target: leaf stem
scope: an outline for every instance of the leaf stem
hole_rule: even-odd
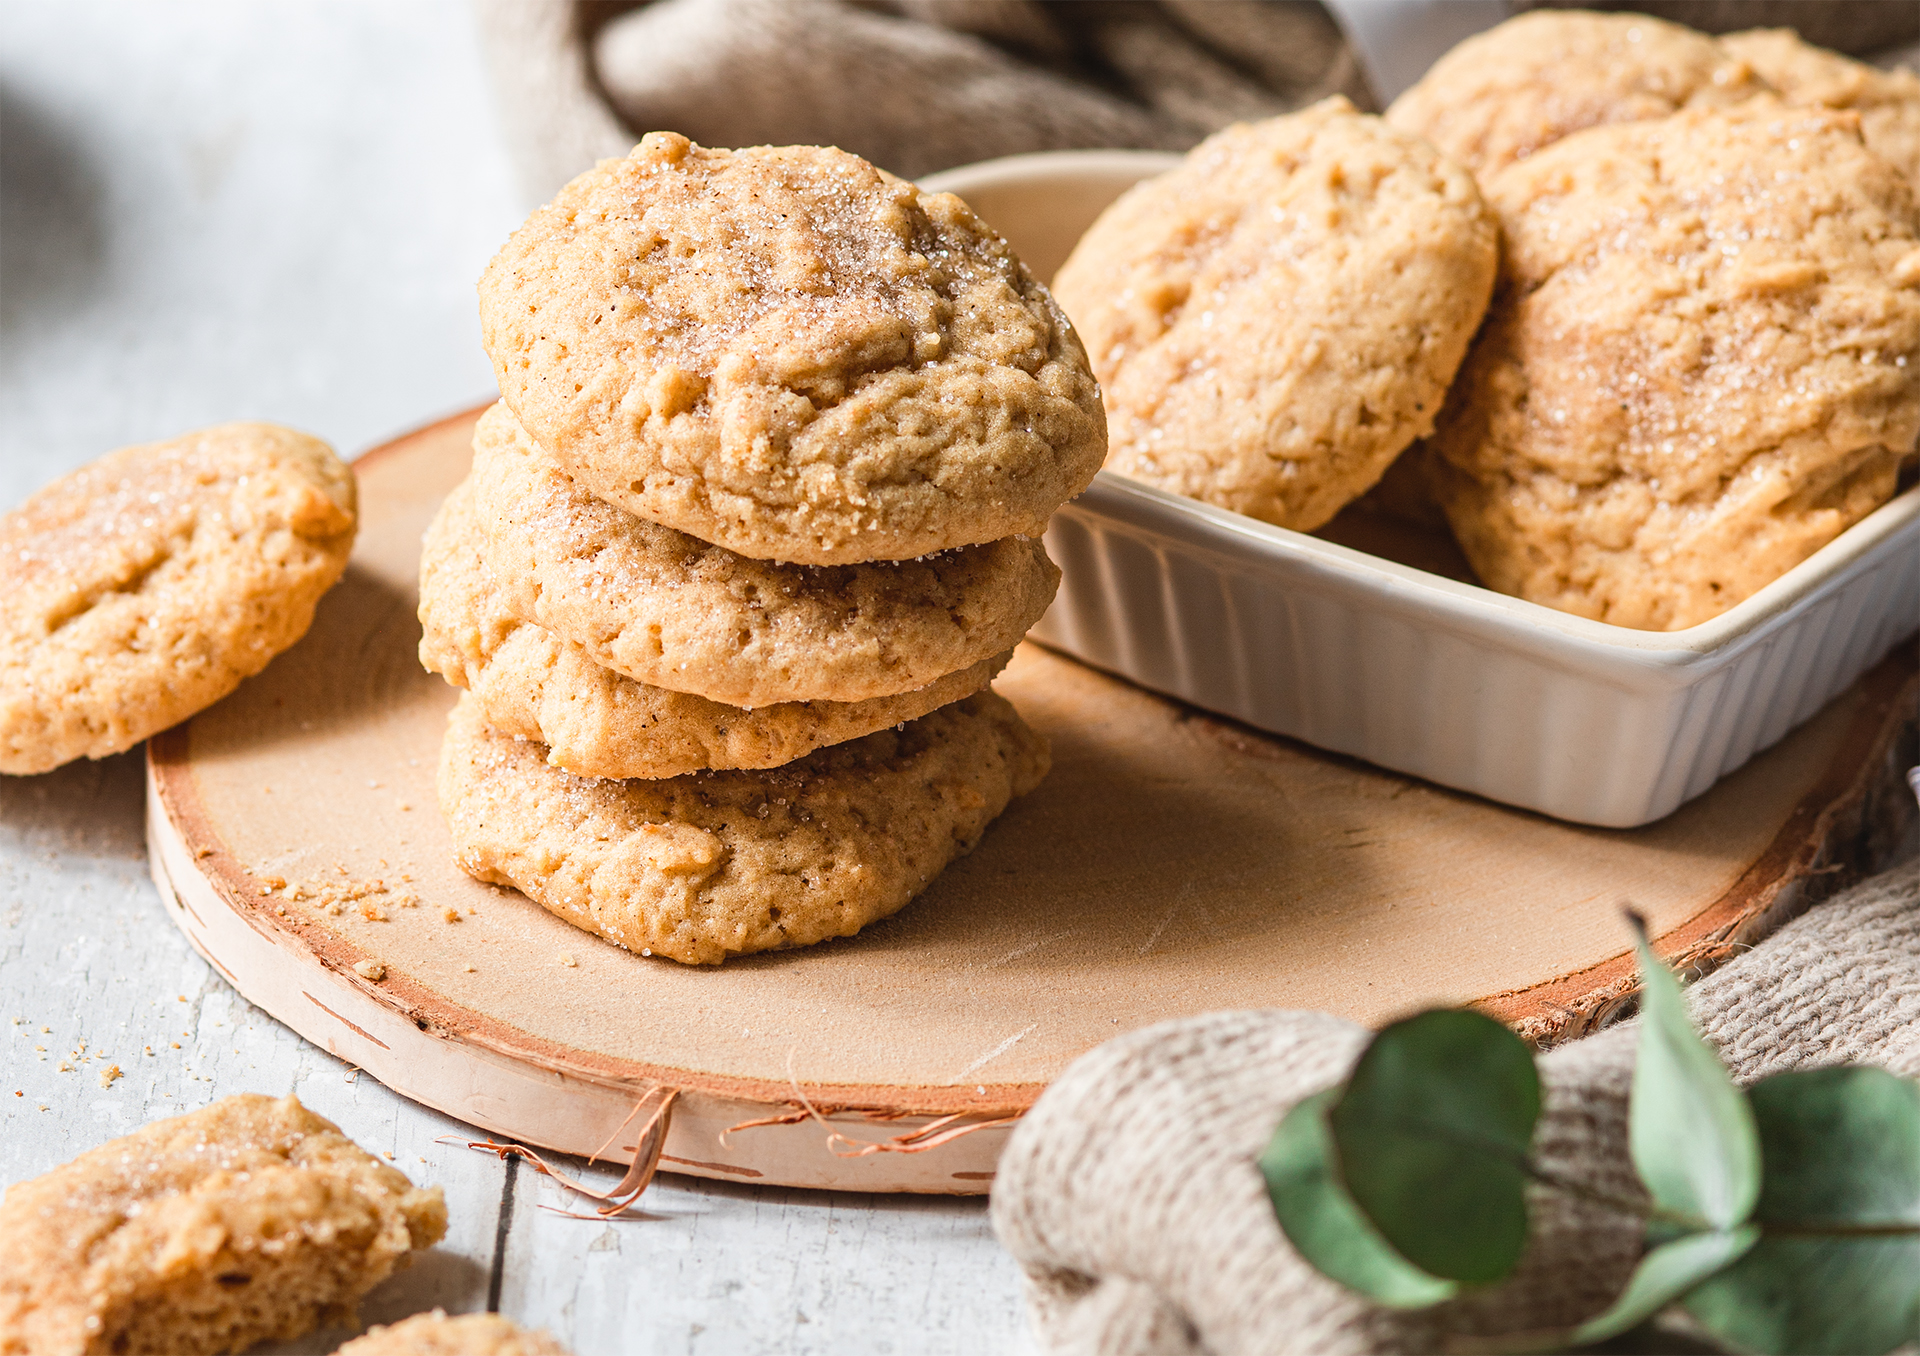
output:
[[[1854,1223],[1835,1221],[1830,1223],[1789,1221],[1785,1222],[1760,1222],[1762,1234],[1795,1237],[1893,1237],[1920,1235],[1920,1222]]]
[[[1696,1217],[1666,1209],[1646,1199],[1617,1196],[1574,1180],[1561,1177],[1528,1160],[1522,1163],[1523,1171],[1540,1184],[1582,1200],[1608,1208],[1622,1215],[1669,1224],[1692,1231],[1702,1231],[1712,1228],[1707,1222]]]

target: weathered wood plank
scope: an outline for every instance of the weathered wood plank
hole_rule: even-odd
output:
[[[590,1209],[549,1180],[523,1168],[518,1176],[500,1307],[548,1329],[579,1352],[683,1351],[692,1356],[757,1356],[761,1353],[1007,1351],[1023,1333],[1016,1264],[992,1240],[985,1202],[976,1198],[865,1196],[662,1177],[643,1200],[643,1218],[609,1222],[571,1218],[557,1212]],[[595,1173],[596,1185],[610,1185],[618,1174]]]

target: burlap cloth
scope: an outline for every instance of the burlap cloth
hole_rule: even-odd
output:
[[[992,1194],[998,1236],[1024,1268],[1035,1331],[1049,1352],[1119,1355],[1430,1352],[1457,1338],[1568,1326],[1598,1311],[1618,1295],[1640,1251],[1635,1222],[1555,1193],[1534,1193],[1530,1246],[1511,1280],[1473,1298],[1410,1314],[1379,1309],[1315,1272],[1286,1244],[1253,1161],[1290,1105],[1344,1077],[1368,1033],[1320,1012],[1245,1011],[1205,1014],[1130,1033],[1083,1056],[1050,1086],[1010,1139]],[[1866,1062],[1920,1077],[1920,863],[1908,862],[1817,907],[1690,989],[1695,1019],[1741,1082],[1789,1069]],[[1641,1195],[1627,1152],[1627,1102],[1637,1031],[1628,1023],[1543,1053],[1544,1106],[1535,1146],[1543,1167],[1618,1197]]]
[[[881,0],[474,0],[508,138],[530,207],[600,158],[624,154],[646,130],[674,129],[708,145],[835,144],[908,177],[999,155],[1074,147],[1186,148],[1228,122],[1282,113],[1337,92],[1370,109],[1410,75],[1382,77],[1382,70],[1416,72],[1452,42],[1533,0],[1336,0],[1331,9],[1368,20],[1354,29],[1384,36],[1357,50],[1328,6],[1301,0]],[[1713,31],[1772,24],[1794,24],[1811,40],[1860,54],[1920,39],[1920,8],[1905,0],[1643,0],[1630,6]],[[1383,60],[1379,46],[1397,40],[1422,45],[1413,62]]]

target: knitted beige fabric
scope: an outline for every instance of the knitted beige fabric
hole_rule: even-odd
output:
[[[594,160],[622,155],[647,131],[676,130],[707,146],[832,143],[905,177],[1008,154],[1075,147],[1187,148],[1232,121],[1264,119],[1342,93],[1363,109],[1378,107],[1354,53],[1328,9],[1313,0],[1154,0],[1065,4],[1028,0],[473,0],[508,139],[529,205],[545,201]],[[1920,37],[1904,0],[1509,0],[1516,11],[1543,3],[1646,11],[1714,33],[1757,26],[1794,26],[1808,42],[1861,54]]]
[[[508,135],[529,201],[543,201],[597,158],[622,155],[643,132],[670,128],[709,146],[830,143],[907,177],[966,162],[1028,151],[1105,146],[1183,149],[1230,121],[1273,116],[1339,92],[1365,108],[1374,103],[1339,27],[1316,0],[1164,0],[1160,3],[1051,5],[1032,0],[660,0],[649,3],[597,0],[474,0]]]
[[[1364,1029],[1321,1013],[1244,1011],[1206,1014],[1134,1032],[1088,1053],[1052,1084],[1013,1135],[1000,1164],[992,1200],[995,1230],[1026,1272],[1033,1325],[1046,1351],[1120,1356],[1429,1352],[1457,1339],[1571,1325],[1601,1309],[1619,1292],[1639,1254],[1636,1224],[1557,1194],[1535,1194],[1529,1250],[1515,1277],[1470,1299],[1414,1313],[1383,1311],[1317,1273],[1292,1250],[1278,1229],[1254,1161],[1288,1106],[1341,1078],[1366,1040]],[[1691,989],[1694,1018],[1741,1082],[1795,1068],[1858,1062],[1920,1076],[1920,864],[1909,862],[1819,906]],[[1543,1167],[1621,1197],[1640,1193],[1627,1153],[1627,1103],[1637,1033],[1630,1023],[1541,1055],[1545,1100],[1534,1147]]]

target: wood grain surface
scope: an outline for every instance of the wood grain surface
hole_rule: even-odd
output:
[[[1006,1126],[1073,1057],[1116,1034],[1186,1013],[1233,1007],[1312,1007],[1373,1024],[1424,1005],[1480,1003],[1542,1042],[1593,1025],[1630,994],[1622,905],[1641,910],[1664,948],[1698,969],[1762,934],[1844,875],[1834,836],[1852,839],[1896,772],[1887,756],[1910,718],[1912,654],[1903,652],[1785,741],[1660,823],[1628,832],[1568,825],[1385,772],[1208,716],[1029,645],[996,684],[1054,744],[1054,772],[906,910],[848,940],[699,968],[631,954],[458,871],[434,800],[433,775],[452,689],[419,669],[413,584],[422,529],[469,462],[470,414],[440,422],[360,460],[363,527],[353,566],[301,644],[226,702],[151,742],[153,816],[185,930],[256,1002],[420,1100],[538,1145],[630,1155],[616,1130],[643,1091],[661,1085],[682,1093],[667,1160],[678,1171],[790,1184],[924,1191],[984,1191]],[[922,1154],[853,1153],[956,1113],[974,1134]]]

